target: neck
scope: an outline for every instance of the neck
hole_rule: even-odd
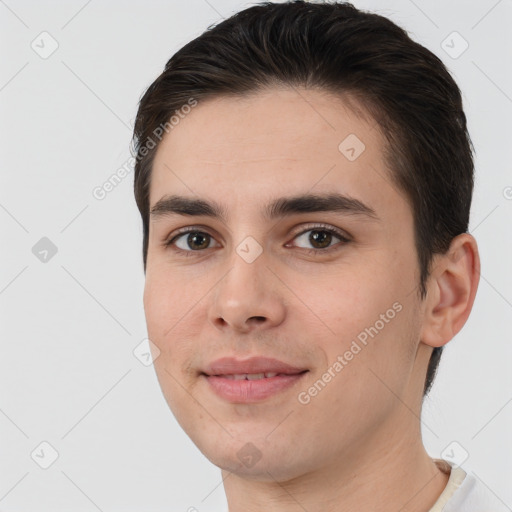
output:
[[[258,481],[223,470],[222,475],[230,512],[296,512],[300,511],[345,512],[355,512],[364,509],[385,512],[428,512],[434,504],[446,486],[449,476],[441,471],[425,450],[421,440],[421,434],[418,420],[407,408],[402,407],[397,419],[384,427],[380,426],[377,434],[362,439],[341,454],[333,454],[333,458],[320,468],[314,468],[306,474],[301,474],[287,481],[278,481],[270,477],[273,471],[263,472]],[[409,427],[404,433],[404,425]]]

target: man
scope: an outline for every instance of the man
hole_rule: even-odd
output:
[[[144,225],[143,258],[146,277],[144,304],[157,375],[166,400],[181,426],[206,457],[221,469],[229,511],[421,511],[494,512],[504,506],[460,467],[429,457],[421,440],[420,421],[422,400],[432,384],[443,346],[461,329],[470,314],[478,284],[480,263],[476,241],[467,231],[473,186],[473,161],[459,89],[441,61],[386,18],[359,11],[349,4],[314,4],[300,1],[251,7],[213,27],[178,51],[141,99],[134,132],[136,157],[135,194]]]

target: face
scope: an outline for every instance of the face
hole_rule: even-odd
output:
[[[413,234],[413,214],[405,197],[393,186],[383,159],[384,140],[376,126],[353,113],[344,100],[321,91],[275,89],[240,98],[216,98],[198,104],[161,142],[154,160],[150,197],[151,214],[144,303],[149,338],[160,351],[154,364],[163,393],[178,422],[208,459],[221,468],[256,479],[291,478],[373,451],[399,437],[416,418],[403,404],[419,401],[429,357],[419,340],[421,310],[417,292],[419,272]],[[275,370],[274,366],[239,366],[254,357],[273,358],[294,368],[260,380],[235,379],[232,375]],[[229,356],[236,362],[216,367],[212,363]]]

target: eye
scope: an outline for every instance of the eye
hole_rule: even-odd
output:
[[[340,245],[340,242],[347,243],[350,241],[348,237],[338,230],[331,227],[319,226],[317,225],[299,233],[294,239],[296,246],[306,249],[310,249],[310,252],[326,252],[335,246]]]
[[[349,242],[350,238],[343,232],[331,226],[317,225],[313,225],[304,227],[293,239],[294,243],[288,243],[284,247],[297,247],[313,254],[324,254],[337,249]],[[193,227],[189,227],[182,230],[163,243],[164,245],[185,256],[191,256],[199,253],[207,249],[221,246],[211,234]]]
[[[215,242],[214,238],[209,234],[205,232],[197,230],[188,230],[177,235],[164,244],[168,246],[175,245],[179,250],[187,252],[195,251],[199,251],[213,247],[212,243]]]

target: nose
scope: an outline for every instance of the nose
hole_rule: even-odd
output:
[[[211,302],[209,312],[209,320],[217,329],[224,330],[232,329],[240,333],[248,333],[254,330],[260,330],[278,326],[285,319],[285,304],[282,295],[282,286],[272,271],[268,268],[265,256],[261,254],[255,261],[249,263],[235,253],[230,260],[230,267],[228,271],[216,286],[211,296]]]

